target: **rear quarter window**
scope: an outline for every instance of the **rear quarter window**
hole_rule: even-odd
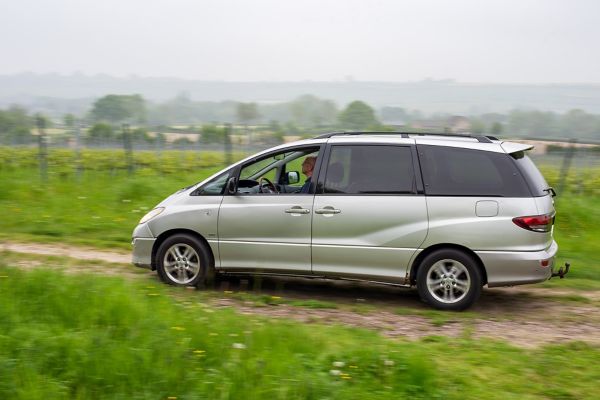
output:
[[[425,187],[426,195],[443,196],[471,196],[494,197],[531,197],[531,192],[518,167],[508,154],[478,150],[439,146],[419,145],[418,150]]]

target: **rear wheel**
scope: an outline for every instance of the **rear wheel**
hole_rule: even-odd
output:
[[[469,255],[459,250],[453,249],[440,249],[425,257],[418,269],[417,278],[417,286],[420,298],[435,308],[445,310],[463,310],[471,306],[478,298],[481,292],[482,282],[481,273],[475,260]]]
[[[160,278],[165,282],[173,285],[182,286],[192,286],[205,285],[211,283],[214,276],[214,267],[212,264],[209,250],[205,244],[193,236],[185,234],[176,234],[166,239],[160,246],[157,252],[157,272]]]

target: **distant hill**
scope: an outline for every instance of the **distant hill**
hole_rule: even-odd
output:
[[[480,84],[459,83],[451,80],[436,81],[432,80],[402,83],[394,82],[359,82],[355,81],[339,82],[237,82],[197,81],[172,78],[147,78],[135,77],[121,78],[104,75],[87,76],[80,74],[70,75],[21,73],[14,75],[0,75],[0,109],[16,102],[34,110],[78,113],[87,109],[94,99],[109,93],[122,94],[138,93],[150,101],[161,102],[172,98],[181,93],[185,93],[195,101],[216,101],[231,100],[247,102],[273,103],[287,101],[304,94],[311,94],[334,101],[341,107],[356,99],[364,101],[377,108],[385,106],[398,106],[410,110],[419,110],[427,113],[478,114],[490,112],[505,112],[515,108],[562,112],[577,108],[592,113],[600,114],[600,84],[538,84],[534,85]]]

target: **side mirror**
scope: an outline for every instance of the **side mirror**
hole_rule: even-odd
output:
[[[298,171],[290,171],[286,173],[286,179],[288,184],[295,184],[299,182],[300,180],[300,175]]]
[[[237,179],[234,177],[230,177],[227,182],[226,189],[228,194],[236,194],[237,190]]]

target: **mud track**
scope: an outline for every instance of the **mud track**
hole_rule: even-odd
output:
[[[431,336],[488,338],[504,340],[521,347],[537,347],[541,345],[577,340],[600,346],[600,291],[583,291],[567,288],[554,290],[533,285],[513,288],[485,289],[479,301],[467,313],[435,312],[420,301],[415,290],[378,285],[316,279],[282,278],[263,278],[259,280],[227,278],[222,280],[209,296],[210,305],[214,307],[232,307],[244,314],[260,315],[271,318],[285,318],[307,323],[338,324],[376,330],[386,336],[416,339]],[[155,273],[137,268],[130,264],[130,253],[59,244],[0,242],[0,250],[10,254],[28,254],[67,257],[69,262],[22,257],[10,264],[22,268],[60,268],[69,274],[86,272],[122,276],[126,278],[159,281]],[[237,294],[244,292],[272,296],[275,304],[265,304]],[[312,306],[307,300],[316,301]]]

